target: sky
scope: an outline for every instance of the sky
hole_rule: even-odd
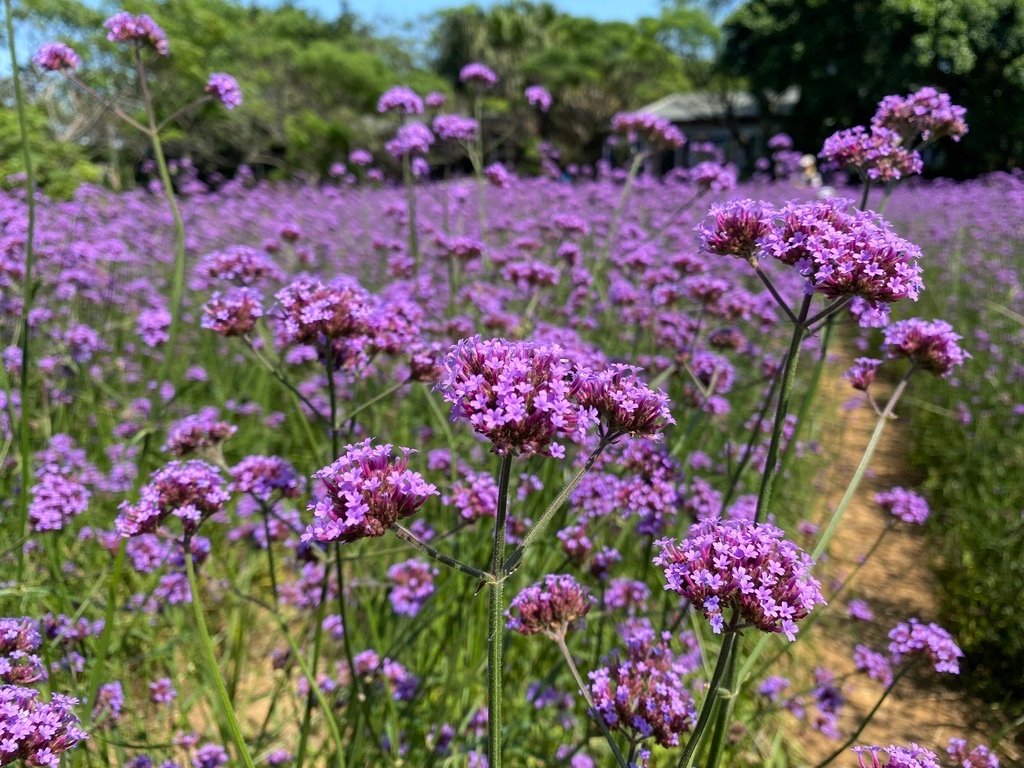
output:
[[[404,23],[414,21],[423,16],[445,8],[467,4],[472,0],[348,0],[349,8],[367,21],[386,27],[399,26]],[[656,15],[660,6],[657,0],[553,0],[553,4],[561,10],[575,15],[588,16],[602,20],[615,20],[634,21],[640,17]],[[336,16],[340,5],[340,0],[295,0],[297,5],[315,11],[328,18]],[[272,0],[259,0],[262,5],[272,6],[278,4]],[[477,0],[480,5],[491,5],[496,4],[485,0]]]

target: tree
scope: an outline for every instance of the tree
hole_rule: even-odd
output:
[[[723,71],[746,78],[756,91],[780,91],[790,85],[800,86],[801,98],[786,126],[801,146],[813,150],[832,131],[869,121],[878,100],[888,93],[904,93],[924,85],[933,85],[949,92],[954,101],[967,107],[971,133],[959,145],[943,144],[942,171],[957,177],[1019,166],[1024,156],[1024,140],[1017,117],[1024,109],[1024,0],[851,0],[839,4],[825,0],[748,0],[725,24],[725,46],[719,63]]]

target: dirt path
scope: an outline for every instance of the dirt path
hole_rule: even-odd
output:
[[[878,700],[884,687],[853,670],[852,651],[858,642],[883,652],[888,642],[885,634],[897,623],[914,616],[928,622],[937,619],[936,589],[929,563],[928,543],[921,532],[903,524],[889,533],[832,606],[830,617],[814,628],[814,641],[806,646],[799,666],[823,666],[839,677],[849,674],[841,689],[846,700],[839,721],[841,733],[849,735]],[[857,743],[888,745],[915,742],[941,753],[953,736],[987,743],[996,729],[992,723],[979,722],[985,710],[945,684],[941,676],[930,669],[902,679],[859,738]],[[830,595],[876,541],[886,524],[885,514],[873,500],[874,493],[896,486],[914,488],[916,479],[910,472],[900,448],[908,438],[905,423],[897,419],[888,425],[868,471],[833,540],[830,558],[819,575]],[[818,478],[827,515],[836,507],[866,448],[877,421],[873,408],[841,378],[853,357],[832,363],[823,375],[817,431],[825,456],[830,457],[828,470]],[[812,766],[839,745],[807,727],[799,733],[799,746]],[[854,598],[866,601],[876,617],[871,623],[846,618],[846,605]],[[881,385],[875,394],[884,404],[887,393]],[[839,759],[834,765],[855,765],[855,761]],[[897,406],[897,414],[908,410]]]

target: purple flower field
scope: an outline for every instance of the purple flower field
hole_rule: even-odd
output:
[[[402,86],[381,94],[378,110],[394,129],[381,145],[344,156],[324,183],[260,180],[247,171],[208,187],[185,161],[165,161],[155,123],[127,118],[152,139],[156,161],[149,187],[118,193],[83,184],[70,200],[30,199],[25,187],[0,195],[0,766],[572,766],[998,766],[999,743],[871,744],[842,707],[844,680],[815,665],[811,624],[846,633],[873,619],[871,594],[854,601],[819,571],[886,426],[908,418],[915,466],[933,469],[874,499],[889,527],[920,528],[922,553],[964,524],[948,505],[988,504],[1007,520],[1006,548],[1021,534],[1021,478],[1002,476],[992,495],[952,494],[938,446],[985,442],[974,462],[1017,450],[1024,417],[1024,177],[1001,173],[962,183],[918,180],[924,147],[966,136],[968,115],[934,89],[884,99],[871,127],[839,132],[824,144],[829,187],[764,174],[742,183],[710,146],[690,146],[690,165],[659,178],[648,170],[655,152],[687,144],[679,128],[645,113],[616,115],[621,163],[567,169],[550,153],[538,177],[486,160],[479,103],[498,76],[481,62],[461,69],[478,117]],[[887,644],[858,646],[852,661],[881,704],[907,676],[932,686],[988,662],[978,627],[947,615],[879,617]],[[839,506],[825,505],[813,478],[826,460],[814,420],[822,389],[837,384],[876,419],[875,435]],[[168,40],[154,20],[120,13],[107,22],[108,39],[137,57],[168,55]],[[474,175],[431,181],[431,153],[439,142],[460,147]],[[84,56],[55,43],[39,50],[35,66],[73,81]],[[199,99],[231,110],[244,102],[235,78],[215,72]],[[832,752],[808,753],[798,735],[815,730],[830,740]],[[553,97],[535,84],[522,98],[545,112]]]

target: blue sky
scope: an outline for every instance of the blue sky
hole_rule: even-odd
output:
[[[413,21],[422,16],[444,8],[465,4],[471,0],[349,0],[349,6],[356,13],[368,21],[387,26]],[[585,15],[604,20],[618,20],[633,21],[642,16],[654,15],[658,12],[659,0],[634,0],[628,3],[621,0],[555,0],[553,4],[562,10],[577,15]],[[315,11],[328,18],[337,15],[340,0],[295,0],[299,6]],[[259,0],[262,4],[270,6],[277,4],[272,0]],[[482,0],[478,4],[491,6],[495,3]]]

